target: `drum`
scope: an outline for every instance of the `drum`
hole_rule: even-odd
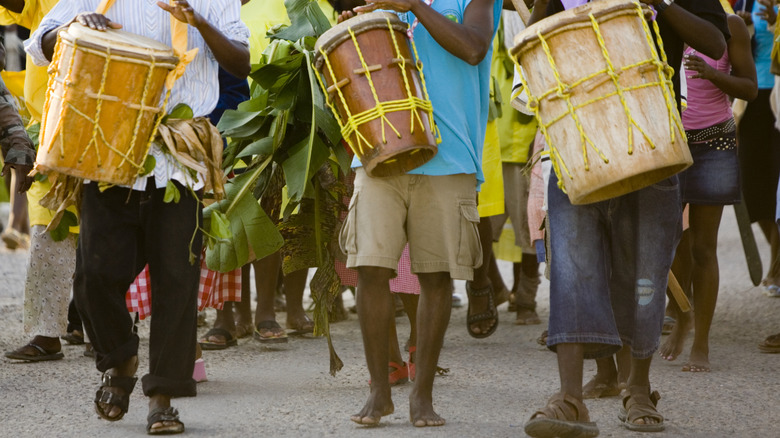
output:
[[[691,165],[692,161],[674,96],[670,69],[663,52],[656,50],[647,20],[648,10],[629,0],[602,0],[562,12],[536,23],[517,36],[511,53],[516,62],[523,66],[525,90],[528,94],[528,106],[537,116],[541,130],[549,146],[555,171],[572,204],[586,204],[616,197],[650,185],[676,174]]]
[[[164,114],[165,103],[161,97],[168,72],[175,68],[178,61],[171,48],[157,41],[119,30],[98,31],[75,23],[59,33],[50,72],[42,125],[41,139],[35,166],[42,172],[54,171],[81,178],[122,185],[132,185],[142,168],[154,133]]]
[[[432,107],[425,89],[421,64],[413,61],[406,33],[407,27],[394,13],[376,12],[356,16],[335,26],[323,34],[316,43],[314,65],[328,104],[335,115],[344,138],[361,161],[368,175],[377,177],[400,175],[429,161],[438,151]]]

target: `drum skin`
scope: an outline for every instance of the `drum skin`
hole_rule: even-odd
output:
[[[536,23],[517,36],[511,54],[523,68],[530,106],[535,110],[541,126],[546,127],[546,135],[559,178],[572,204],[586,204],[616,197],[656,183],[687,168],[692,162],[673,93],[670,72],[654,49],[648,27],[643,24],[645,14],[637,3],[626,0],[603,0],[562,12]],[[591,16],[598,24],[596,32]],[[599,41],[599,33],[603,41],[603,47]]]
[[[426,98],[409,46],[405,31],[406,25],[393,14],[379,12],[361,15],[339,24],[321,36],[316,45],[315,65],[328,90],[328,100],[335,108],[341,127],[348,125],[355,115],[374,110],[381,104],[406,101],[410,98],[408,90],[414,98],[422,100]],[[388,106],[384,119],[376,118],[358,124],[356,131],[345,139],[360,159],[368,175],[378,177],[400,175],[429,161],[437,153],[437,144],[430,115],[421,109],[396,109]],[[370,79],[363,71],[363,65],[360,58],[361,54],[370,71]],[[341,95],[335,90],[334,83],[341,84]],[[349,34],[349,28],[354,33],[357,47]],[[398,58],[402,58],[406,61],[403,70]]]
[[[44,173],[53,171],[76,177],[114,184],[131,185],[137,177],[145,159],[157,120],[163,110],[161,99],[167,74],[178,62],[170,48],[156,41],[118,30],[111,29],[99,33],[76,23],[59,34],[53,62],[49,70],[49,81],[43,117],[41,140],[35,167]]]

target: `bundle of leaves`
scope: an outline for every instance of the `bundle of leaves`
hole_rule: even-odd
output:
[[[217,127],[230,140],[223,157],[224,170],[233,175],[225,186],[226,199],[209,206],[205,211],[209,239],[206,260],[210,269],[226,272],[242,266],[252,260],[262,258],[282,249],[284,274],[304,268],[318,268],[310,287],[314,304],[315,334],[327,335],[331,354],[331,374],[343,366],[332,346],[328,325],[328,312],[340,290],[340,282],[335,272],[333,248],[340,224],[341,201],[346,190],[335,176],[349,172],[350,157],[342,146],[339,126],[327,106],[312,67],[315,39],[331,26],[315,2],[308,0],[286,0],[285,5],[292,24],[273,28],[268,35],[272,40],[252,72],[251,98],[239,105],[237,110],[225,112]],[[280,171],[283,175],[284,188],[278,184]]]

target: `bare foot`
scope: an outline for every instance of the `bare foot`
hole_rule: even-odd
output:
[[[682,371],[687,372],[711,372],[710,365],[707,351],[699,351],[698,349],[692,348],[688,361],[682,366]]]
[[[592,379],[583,386],[583,399],[592,399],[616,396],[620,394],[621,390],[617,380],[617,375],[607,376],[596,374]]]
[[[420,397],[414,389],[410,395],[410,420],[415,427],[420,427],[443,426],[446,421],[433,410],[432,400],[427,397]]]
[[[353,415],[350,419],[354,422],[362,425],[371,426],[377,426],[382,416],[391,415],[394,411],[394,406],[391,397],[390,392],[381,391],[373,389],[366,403],[359,413]]]
[[[682,352],[686,338],[692,327],[692,316],[691,312],[686,312],[678,315],[676,324],[667,338],[660,347],[659,352],[660,356],[665,360],[670,361],[674,361]]]

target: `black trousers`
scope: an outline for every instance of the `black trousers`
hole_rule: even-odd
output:
[[[142,379],[144,395],[193,396],[197,393],[192,376],[195,357],[197,318],[197,299],[200,267],[189,262],[190,249],[196,255],[200,254],[202,243],[201,231],[196,229],[201,222],[202,212],[198,198],[191,191],[176,183],[181,195],[179,203],[163,203],[165,188],[155,189],[151,180],[150,187],[144,192],[118,187],[108,189],[101,193],[95,183],[85,184],[81,212],[81,221],[74,287],[76,305],[96,354],[97,370],[104,371],[117,366],[138,354],[139,337],[133,332],[133,321],[126,307],[125,296],[129,287],[145,265],[149,264],[151,284],[150,370]]]

